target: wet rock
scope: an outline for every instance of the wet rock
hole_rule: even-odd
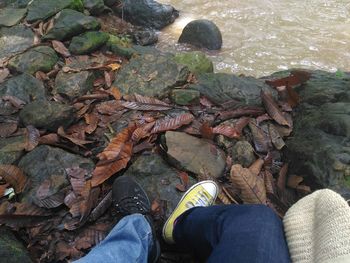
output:
[[[83,0],[84,7],[90,12],[90,14],[94,15],[98,15],[103,13],[107,11],[111,11],[108,7],[104,5],[104,1],[102,0]]]
[[[34,33],[28,28],[23,25],[19,25],[8,28],[0,28],[0,59],[6,58],[23,51],[33,45],[34,41]]]
[[[13,26],[19,23],[25,15],[27,11],[25,8],[21,9],[17,8],[5,8],[1,10],[0,11],[0,27],[3,26]]]
[[[58,57],[55,51],[51,48],[47,46],[40,46],[29,49],[29,50],[10,59],[8,65],[10,69],[19,72],[25,72],[31,74],[33,74],[38,71],[49,72],[58,61]]]
[[[0,229],[0,258],[4,259],[0,261],[10,263],[19,263],[17,262],[26,263],[31,263],[33,262],[30,258],[29,254],[22,242],[17,239],[10,229],[5,228],[7,227],[1,226]]]
[[[19,167],[24,171],[30,181],[30,187],[25,188],[24,195],[25,199],[42,207],[42,203],[40,200],[57,194],[63,188],[69,185],[69,183],[65,169],[69,168],[78,167],[85,169],[89,172],[92,172],[94,165],[92,161],[83,157],[69,153],[59,148],[50,147],[50,146],[43,145],[36,148],[24,156],[19,163]],[[42,185],[45,185],[44,191],[40,191],[40,199],[37,192],[40,188],[44,189]]]
[[[57,1],[43,0],[35,0],[28,6],[28,10],[27,21],[31,23],[36,21],[39,20],[44,20],[56,14],[62,10],[67,8],[72,9],[79,11],[83,11],[83,4],[81,0],[61,0]]]
[[[234,164],[240,164],[244,167],[249,167],[256,160],[254,152],[254,149],[249,142],[245,141],[238,141],[234,146],[232,149],[232,159]]]
[[[104,0],[105,5],[111,7],[118,3],[119,0]]]
[[[100,28],[100,24],[96,18],[89,16],[87,16],[82,13],[69,9],[63,9],[58,15],[55,19],[54,25],[52,29],[42,38],[47,39],[51,39],[64,40],[80,34],[86,31],[94,30],[98,30]]]
[[[131,94],[136,93],[147,96],[156,97],[166,97],[172,88],[183,84],[186,82],[189,71],[187,67],[176,63],[171,55],[165,55],[161,54],[157,55],[147,54],[140,57],[134,58],[117,73],[114,85],[118,87],[123,94]]]
[[[153,0],[124,0],[121,7],[114,8],[115,11],[121,15],[123,11],[123,17],[128,21],[133,24],[138,25],[145,27],[149,27],[157,29],[161,29],[166,26],[172,23],[179,16],[178,11],[171,6],[165,4],[161,4]]]
[[[0,96],[10,95],[18,98],[22,100],[27,103],[37,100],[45,100],[45,96],[46,92],[43,83],[29,74],[24,73],[17,76],[11,78],[6,81],[0,85]]]
[[[8,7],[15,8],[25,8],[31,0],[2,0],[0,3],[0,8]]]
[[[180,43],[185,43],[190,44],[194,46],[202,48],[206,48],[210,50],[216,50],[221,49],[222,43],[222,38],[221,33],[219,29],[212,21],[208,20],[201,19],[192,21],[188,24],[186,26],[183,30],[178,41]]]
[[[57,129],[61,126],[66,127],[70,125],[74,120],[73,112],[74,113],[73,107],[57,102],[51,101],[35,101],[24,106],[19,115],[21,122],[25,125],[32,125],[38,128],[44,128],[48,130],[56,132]]]
[[[194,73],[212,73],[213,71],[213,64],[211,60],[206,57],[204,53],[198,51],[196,52],[192,52],[180,53],[175,55],[175,61],[181,64],[188,66],[189,70]]]
[[[225,164],[226,158],[225,153],[214,145],[205,140],[180,132],[174,132],[170,131],[165,133],[167,152],[168,156],[176,162],[176,165],[181,167],[185,169],[198,175],[203,174],[212,178],[217,178],[223,175],[223,173],[226,163]]]
[[[23,145],[26,141],[26,139],[24,135],[22,136],[18,136],[6,138],[0,138],[0,164],[13,164],[17,162],[24,153],[23,149]]]
[[[316,188],[330,188],[335,190],[342,194],[347,198],[350,198],[350,92],[349,88],[350,82],[350,75],[345,73],[344,77],[339,77],[335,74],[321,71],[314,71],[310,80],[303,86],[296,88],[303,101],[297,109],[294,121],[294,125],[293,136],[289,137],[286,143],[287,158],[290,160],[289,173],[304,176],[306,183]],[[289,75],[289,72],[282,72],[274,76],[284,76]]]
[[[83,71],[76,73],[65,73],[61,71],[57,74],[55,81],[55,86],[53,91],[55,94],[59,94],[72,100],[77,97],[81,96],[85,94],[93,89],[93,82],[95,78],[93,72],[87,71]]]
[[[271,94],[276,94],[276,91],[271,88],[267,85],[261,80],[256,79],[252,77],[238,77],[234,75],[230,74],[222,73],[202,73],[197,75],[198,84],[192,85],[190,87],[199,91],[200,93],[208,98],[215,103],[220,105],[221,104],[230,101],[237,101],[238,105],[247,105],[254,106],[256,105],[261,106],[261,100],[260,95],[261,89],[268,90]]]
[[[80,55],[89,53],[94,51],[103,45],[108,41],[109,37],[110,36],[106,33],[98,31],[93,31],[91,32],[87,32],[82,34],[78,36],[73,37],[69,47],[69,51],[73,54]]]
[[[166,201],[166,216],[167,218],[175,208],[178,202],[182,198],[182,193],[176,190],[176,185],[180,183],[177,171],[173,168],[168,165],[157,153],[151,153],[142,155],[135,161],[125,173],[124,175],[133,177],[146,191],[151,200],[151,202],[156,199]],[[189,186],[195,183],[194,179],[190,178],[190,184]]]
[[[158,37],[157,33],[153,30],[140,30],[133,33],[133,34],[136,44],[143,46],[152,45],[158,42]]]
[[[187,89],[174,89],[171,94],[171,97],[174,102],[179,105],[192,105],[197,104],[199,103],[200,95],[199,91],[195,90]]]
[[[106,44],[106,47],[112,52],[117,55],[122,56],[127,58],[131,58],[136,52],[132,44],[132,40],[126,37],[120,37],[109,34],[109,38]]]

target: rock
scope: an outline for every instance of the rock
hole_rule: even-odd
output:
[[[12,70],[19,72],[25,72],[31,74],[33,74],[38,71],[49,72],[54,66],[58,62],[58,57],[55,51],[51,48],[47,46],[39,46],[32,48],[25,52],[21,54],[17,55],[9,60],[8,67]]]
[[[24,153],[23,149],[23,145],[26,141],[26,137],[23,135],[19,136],[4,138],[0,138],[0,164],[13,164],[17,162]]]
[[[158,154],[154,153],[146,154],[140,156],[136,160],[129,168],[124,174],[124,175],[133,177],[146,191],[152,203],[156,199],[166,201],[166,217],[168,217],[175,208],[178,202],[182,198],[182,193],[176,190],[176,185],[181,183],[180,182],[177,171],[173,168],[168,165]],[[190,186],[195,183],[194,179],[190,178]]]
[[[234,164],[241,164],[242,166],[247,168],[252,165],[255,160],[256,160],[254,152],[254,149],[249,142],[245,141],[238,141],[234,146],[232,149],[232,159]]]
[[[165,4],[161,4],[153,0],[124,0],[122,7],[113,8],[115,11],[121,15],[123,11],[123,17],[128,21],[133,24],[138,25],[145,27],[149,27],[157,29],[161,29],[166,26],[174,22],[174,21],[179,15],[178,11],[171,6]]]
[[[33,262],[30,258],[29,254],[22,242],[17,239],[10,229],[7,228],[1,225],[0,230],[0,258],[4,259],[0,261],[9,263],[19,263],[17,262],[26,263],[31,263]]]
[[[11,78],[5,81],[4,83],[0,84],[0,97],[2,96],[9,95],[14,96],[22,100],[27,103],[37,100],[44,100],[47,98],[45,97],[46,93],[45,88],[42,82],[30,75],[25,73],[16,76]]]
[[[158,42],[158,37],[157,33],[153,30],[138,30],[133,33],[134,38],[136,43],[139,45],[143,46],[152,45]]]
[[[206,57],[204,53],[198,51],[196,52],[192,52],[180,53],[175,55],[175,61],[181,64],[188,66],[189,70],[194,73],[212,73],[213,71],[213,64],[211,60]]]
[[[33,45],[34,41],[34,33],[28,28],[23,25],[18,25],[8,28],[0,28],[0,59],[6,58],[18,53],[22,52]]]
[[[173,91],[172,89],[171,97],[174,102],[179,105],[190,105],[197,104],[199,103],[200,95],[199,91],[195,90],[187,89],[174,89]]]
[[[137,93],[142,95],[161,98],[167,96],[171,89],[175,87],[183,84],[186,82],[189,71],[186,66],[175,63],[172,56],[159,54],[160,55],[147,54],[145,55],[131,59],[129,63],[120,70],[116,75],[116,79],[114,85],[118,87],[123,95]]]
[[[108,41],[109,37],[110,36],[106,33],[98,31],[93,31],[91,32],[87,32],[82,34],[78,36],[73,37],[69,47],[69,51],[73,54],[80,55],[89,53],[94,51],[103,45]]]
[[[10,7],[13,8],[25,8],[31,0],[2,0],[0,3],[0,8]]]
[[[256,79],[252,77],[238,77],[234,75],[230,74],[222,73],[202,73],[197,75],[198,84],[190,85],[190,88],[198,90],[200,93],[208,98],[213,102],[219,105],[226,102],[234,100],[241,105],[261,106],[261,100],[260,96],[261,88],[268,91],[276,96],[276,91],[264,83],[264,81]]]
[[[76,73],[65,73],[61,71],[56,75],[55,84],[53,92],[56,94],[60,94],[64,97],[68,97],[71,100],[77,97],[81,96],[85,94],[93,89],[93,82],[95,78],[93,72],[89,71],[83,71]]]
[[[75,120],[73,114],[74,112],[73,107],[57,102],[51,101],[35,101],[24,106],[19,115],[21,122],[25,125],[32,125],[38,128],[44,128],[51,131],[55,132],[60,126],[67,127]]]
[[[321,71],[314,71],[310,80],[300,87],[296,89],[302,99],[295,116],[293,134],[286,142],[286,148],[287,158],[290,162],[289,170],[289,174],[296,174],[304,177],[307,185],[311,185],[314,188],[330,188],[337,191],[347,199],[350,198],[350,92],[349,88],[350,82],[350,74],[345,74],[344,77],[339,77],[335,74]],[[289,72],[283,72],[273,76],[284,76],[289,75]]]
[[[42,184],[48,185],[48,192],[41,191],[42,198],[48,197],[56,194],[65,187],[69,185],[67,174],[65,169],[69,168],[78,167],[85,169],[90,173],[94,167],[94,163],[89,159],[69,153],[59,148],[56,148],[45,145],[41,145],[25,155],[21,160],[18,165],[25,173],[30,181],[30,187],[25,188],[23,195],[25,200],[32,202],[42,207],[40,200],[37,195],[38,190]]]
[[[133,49],[132,40],[126,37],[120,37],[109,34],[109,38],[106,44],[106,47],[112,52],[117,55],[122,56],[123,56],[129,59],[136,53],[135,49]]]
[[[104,0],[105,5],[111,7],[118,3],[119,0]]]
[[[65,40],[72,37],[80,34],[86,31],[94,30],[98,30],[100,28],[100,24],[96,18],[89,16],[83,14],[74,10],[64,9],[58,15],[55,19],[54,25],[52,29],[42,38],[45,39],[50,39]]]
[[[67,8],[72,9],[79,11],[83,11],[83,4],[81,0],[61,0],[57,1],[47,0],[35,0],[28,6],[28,10],[27,21],[31,23],[34,22],[38,20],[45,20],[50,17],[56,14],[62,10]]]
[[[21,9],[15,8],[5,8],[1,10],[0,11],[0,27],[3,26],[9,26],[7,27],[13,26],[17,24],[22,20],[25,15],[27,11],[25,8]]]
[[[226,158],[225,153],[214,145],[205,140],[180,132],[176,132],[168,131],[165,135],[167,151],[168,156],[177,162],[177,165],[185,169],[198,175],[203,174],[211,178],[217,178],[223,175],[226,163]]]
[[[182,32],[178,41],[179,43],[183,43],[190,44],[197,47],[202,48],[206,48],[210,50],[216,50],[221,49],[222,43],[222,38],[221,33],[219,29],[212,21],[208,20],[201,19],[199,20],[195,20],[186,25]]]
[[[107,11],[111,11],[109,8],[104,5],[104,1],[102,0],[83,0],[84,7],[90,12],[90,14],[94,15],[98,15],[103,13]]]

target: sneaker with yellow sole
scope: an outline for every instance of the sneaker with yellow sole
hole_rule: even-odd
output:
[[[189,189],[188,189],[179,202],[177,206],[164,225],[162,233],[164,239],[167,243],[172,244],[174,243],[173,235],[174,223],[179,216],[191,208],[196,207],[204,207],[213,205],[217,197],[219,190],[218,185],[214,181],[208,180],[206,181],[202,181],[194,185]]]

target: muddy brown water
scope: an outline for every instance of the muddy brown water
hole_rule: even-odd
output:
[[[212,1],[194,0],[159,0],[163,3],[169,3],[180,11],[180,16],[175,23],[162,30],[158,47],[164,50],[178,51],[189,49],[176,43],[184,26],[192,20],[203,18],[213,20],[222,31],[224,45],[220,52],[207,52],[215,63],[215,72],[229,72],[257,76],[267,75],[280,70],[299,67],[311,69],[320,69],[334,72],[338,70],[350,71],[350,1],[342,0],[247,0],[243,1],[235,0]]]

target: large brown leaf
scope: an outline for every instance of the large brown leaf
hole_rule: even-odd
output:
[[[26,142],[25,149],[26,151],[30,151],[34,149],[39,143],[40,134],[38,130],[33,126],[30,125],[26,127]]]
[[[241,117],[244,116],[248,116],[255,117],[261,115],[265,113],[265,109],[264,109],[260,107],[247,106],[245,107],[241,107],[237,109],[229,111],[222,111],[218,113],[218,117],[220,120],[224,120]]]
[[[139,142],[142,139],[151,135],[150,133],[155,124],[155,121],[152,122],[148,123],[147,123],[137,128],[133,133],[131,137],[131,140],[135,143]]]
[[[233,127],[226,125],[220,125],[213,128],[213,133],[216,134],[220,134],[230,138],[239,138],[241,134],[239,132],[235,127]]]
[[[148,111],[161,111],[168,110],[172,108],[172,106],[155,98],[150,97],[142,96],[138,94],[134,94],[134,96],[132,96],[134,100],[128,101],[122,101],[121,104],[126,108],[135,110]]]
[[[67,139],[73,143],[79,146],[84,147],[85,144],[90,144],[94,142],[92,141],[88,141],[77,138],[76,138],[72,135],[67,135],[64,130],[62,126],[58,128],[57,133],[60,136],[66,139]]]
[[[285,86],[294,86],[302,84],[309,80],[312,74],[306,71],[298,70],[293,70],[290,76],[278,79],[270,80],[266,80],[265,82],[269,85],[276,88],[278,87]]]
[[[186,125],[190,123],[194,120],[194,116],[192,114],[188,113],[184,113],[180,114],[175,117],[165,117],[161,119],[157,120],[151,132],[152,133],[158,133],[171,130],[175,130],[180,127]]]
[[[268,114],[279,124],[289,126],[289,123],[284,116],[282,112],[275,101],[274,100],[271,94],[263,91],[262,89],[261,92],[261,98]]]
[[[253,140],[256,150],[259,152],[265,153],[269,151],[272,146],[271,143],[270,137],[266,134],[264,130],[255,123],[255,120],[252,119],[249,124],[249,127],[251,131],[253,136]]]
[[[62,42],[55,40],[53,40],[52,43],[52,45],[56,52],[60,54],[65,57],[67,57],[71,56],[71,55],[69,51]]]
[[[106,195],[98,204],[92,211],[89,217],[89,221],[93,221],[97,220],[100,216],[106,212],[112,204],[112,191],[109,191]]]
[[[274,124],[269,124],[268,129],[269,127],[269,132],[271,140],[276,149],[281,150],[285,145],[285,144],[278,130],[276,129]]]
[[[1,177],[8,183],[13,187],[16,193],[21,193],[23,190],[26,184],[27,178],[24,174],[21,169],[20,170],[17,166],[11,165],[0,165],[0,177]]]
[[[245,168],[238,164],[232,166],[230,176],[231,181],[234,186],[240,189],[241,192],[240,197],[244,203],[251,204],[266,204],[266,191],[263,179],[253,174],[249,169]]]

